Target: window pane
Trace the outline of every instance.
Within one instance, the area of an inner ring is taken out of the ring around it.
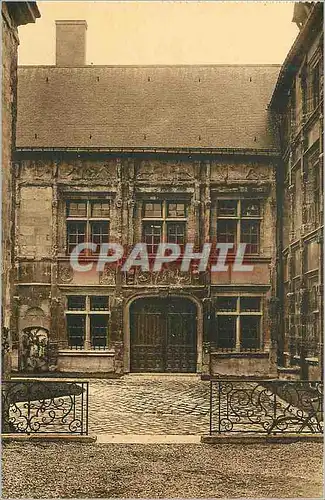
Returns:
[[[230,243],[235,243],[236,239],[236,235],[237,221],[229,220],[218,220],[217,225],[217,241],[219,242]]]
[[[241,203],[241,215],[245,217],[252,217],[256,216],[256,217],[260,216],[260,202],[257,200],[243,200]]]
[[[82,202],[76,201],[74,202],[69,202],[68,205],[68,216],[71,217],[82,217],[86,218],[87,212],[86,202]]]
[[[75,248],[77,244],[83,243],[85,242],[86,234],[86,223],[84,222],[68,222],[67,227],[67,245],[68,253],[71,253],[74,248]]]
[[[259,221],[241,221],[241,242],[246,243],[246,253],[255,254],[259,252],[259,241],[260,237],[259,234]]]
[[[68,301],[68,310],[85,310],[86,306],[86,297],[81,295],[77,295],[79,296],[69,296],[67,297]]]
[[[234,311],[234,313],[237,309],[237,298],[235,297],[221,297],[217,298],[217,311],[219,312],[230,311]]]
[[[167,216],[170,217],[185,217],[186,215],[185,208],[185,204],[183,203],[168,203],[168,207]]]
[[[155,254],[157,251],[158,246],[161,241],[162,232],[162,228],[160,224],[156,224],[152,223],[154,224],[145,224],[144,227],[144,241],[147,245],[147,250],[149,254]]]
[[[237,200],[219,200],[218,203],[218,217],[235,216],[237,216],[237,207],[238,203]]]
[[[100,245],[103,243],[108,243],[109,239],[109,223],[107,222],[92,222],[91,225],[91,242],[97,244],[95,245]]]
[[[156,217],[161,218],[162,216],[162,203],[160,202],[146,202],[144,205],[144,217],[148,217],[152,218]]]
[[[236,317],[232,316],[217,316],[217,347],[221,349],[235,349],[236,345]]]
[[[69,346],[75,348],[83,348],[84,344],[85,332],[85,316],[81,315],[67,315],[68,340]]]
[[[94,315],[90,317],[91,340],[91,344],[93,348],[105,348],[107,344],[108,324],[108,316],[102,315]]]
[[[258,311],[258,313],[261,309],[261,299],[258,297],[241,297],[240,300],[240,310],[244,312],[245,311],[250,312],[250,311],[254,312]]]
[[[250,350],[250,349],[254,350],[260,348],[260,318],[256,316],[240,316],[241,332],[240,344],[242,350]]]
[[[105,218],[109,218],[109,202],[105,201],[101,202],[92,202],[91,207],[91,217]]]
[[[90,308],[92,311],[101,310],[108,310],[108,297],[106,296],[90,296]]]
[[[168,243],[175,243],[182,246],[185,244],[185,224],[180,224],[168,223],[167,230],[167,239]]]

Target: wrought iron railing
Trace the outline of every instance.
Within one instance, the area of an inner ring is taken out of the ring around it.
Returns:
[[[16,379],[2,382],[2,433],[23,433],[28,434],[39,433],[65,433],[83,435],[88,435],[88,382],[83,382],[76,381],[72,382],[24,379]]]
[[[278,434],[289,433],[293,434],[310,433],[323,433],[323,386],[322,382],[266,380],[218,380],[210,380],[210,434],[241,433],[255,433]]]

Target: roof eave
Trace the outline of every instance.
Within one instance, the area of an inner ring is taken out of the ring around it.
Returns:
[[[276,157],[280,154],[278,149],[274,148],[255,149],[253,148],[207,148],[185,147],[104,147],[26,147],[16,147],[16,153],[48,152],[67,153],[65,152],[78,153],[112,153],[110,154],[121,153],[123,154],[128,153],[150,153],[179,154],[207,154],[238,155],[269,156]]]

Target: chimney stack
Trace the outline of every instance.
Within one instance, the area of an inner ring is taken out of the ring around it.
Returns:
[[[85,20],[56,20],[56,65],[61,67],[66,66],[71,67],[84,66],[86,62],[86,36],[87,24]]]

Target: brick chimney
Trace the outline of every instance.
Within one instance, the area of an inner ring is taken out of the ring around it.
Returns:
[[[84,66],[86,62],[86,36],[87,24],[85,20],[56,20],[56,65],[61,67],[66,66],[72,67],[75,66]]]

